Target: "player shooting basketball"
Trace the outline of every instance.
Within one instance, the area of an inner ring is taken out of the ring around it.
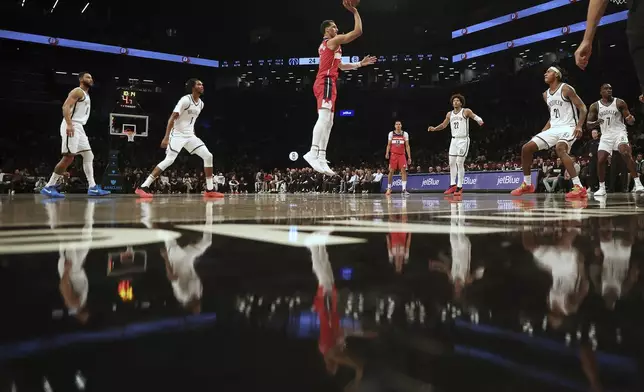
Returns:
[[[303,157],[315,171],[332,176],[336,175],[330,168],[326,159],[326,150],[332,128],[337,94],[336,84],[340,70],[347,71],[374,64],[377,58],[369,55],[359,62],[347,64],[342,63],[342,50],[341,45],[350,43],[362,35],[362,21],[356,6],[359,2],[355,0],[344,0],[343,4],[346,9],[353,13],[355,22],[353,30],[346,34],[338,34],[338,28],[335,22],[331,20],[324,21],[321,26],[321,31],[324,35],[324,39],[318,50],[319,54],[319,68],[313,88],[314,94],[317,100],[318,118],[313,133],[311,148]]]

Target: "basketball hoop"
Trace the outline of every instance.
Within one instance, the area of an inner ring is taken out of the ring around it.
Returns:
[[[123,135],[127,136],[128,140],[128,142],[134,142],[134,139],[136,134],[134,131],[130,130],[124,130],[123,133]]]

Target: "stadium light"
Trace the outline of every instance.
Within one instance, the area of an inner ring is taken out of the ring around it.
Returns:
[[[586,21],[567,26],[557,28],[547,31],[516,39],[496,44],[464,53],[455,55],[451,58],[454,63],[483,56],[494,53],[543,41],[578,32],[584,31],[586,26]],[[626,20],[628,11],[620,12],[605,16],[600,21],[599,26],[606,25]]]
[[[81,13],[84,13],[90,4],[90,2],[88,2],[82,10]]]

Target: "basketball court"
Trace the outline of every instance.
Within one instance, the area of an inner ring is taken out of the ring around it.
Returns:
[[[442,195],[414,194],[410,198],[354,195],[234,195],[214,201],[197,196],[161,196],[149,201],[122,195],[96,199],[71,194],[65,200],[45,200],[37,194],[1,198],[0,278],[7,329],[0,342],[1,384],[20,392],[21,380],[45,379],[53,390],[77,390],[81,381],[119,385],[135,374],[138,381],[164,390],[174,378],[157,374],[159,368],[176,366],[176,361],[192,368],[189,386],[222,376],[221,386],[247,388],[257,384],[225,372],[244,367],[254,376],[271,372],[277,376],[265,382],[274,386],[305,385],[307,390],[337,390],[322,382],[330,377],[320,367],[322,359],[317,347],[323,330],[314,307],[316,291],[323,279],[330,279],[337,291],[337,312],[344,329],[372,337],[353,344],[350,337],[345,348],[368,369],[387,369],[363,376],[399,390],[457,390],[483,384],[483,389],[502,386],[515,390],[586,390],[594,373],[612,390],[635,390],[641,381],[644,301],[641,277],[644,217],[635,195],[610,195],[605,201],[567,202],[560,195],[535,195],[517,200],[505,194],[467,194],[460,200],[444,199]],[[174,248],[191,255],[202,296],[197,302],[182,301],[169,271]],[[331,378],[338,386],[348,383],[354,377],[340,372]],[[631,252],[620,259],[610,246]],[[107,373],[110,362],[125,370]],[[594,370],[584,368],[589,360],[598,364]],[[220,343],[215,344],[201,337],[206,333]],[[575,265],[562,273],[557,265]],[[449,377],[445,375],[465,373],[473,377]],[[164,348],[159,358],[155,347]]]

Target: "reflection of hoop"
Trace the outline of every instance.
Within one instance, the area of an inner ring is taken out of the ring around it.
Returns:
[[[124,130],[123,133],[123,135],[127,136],[128,140],[128,142],[134,142],[134,139],[136,134],[134,131],[130,130]]]

